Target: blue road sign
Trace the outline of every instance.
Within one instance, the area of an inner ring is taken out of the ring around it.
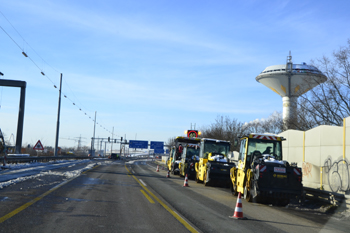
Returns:
[[[164,154],[164,149],[154,149],[154,153],[157,154]]]
[[[150,144],[150,149],[163,149],[164,145],[164,142],[155,141],[151,141]]]
[[[147,149],[148,147],[148,141],[141,141],[133,140],[129,140],[129,148],[134,148]]]
[[[166,149],[166,154],[169,154],[170,150],[169,152],[169,149]]]

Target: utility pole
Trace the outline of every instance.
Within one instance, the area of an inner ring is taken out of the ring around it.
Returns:
[[[95,115],[94,126],[93,137],[91,143],[91,156],[94,156],[93,149],[94,151],[94,146],[95,140],[94,142],[95,138],[95,134],[96,122],[96,116],[97,112],[95,110]]]
[[[111,146],[111,153],[112,155],[113,142],[114,126],[112,129],[112,135],[111,139],[112,137]]]
[[[58,146],[59,134],[60,118],[61,99],[61,95],[62,81],[62,72],[60,75],[60,85],[59,92],[58,109],[57,119],[56,132],[56,136],[55,147],[55,151],[54,156],[57,157],[58,155]]]

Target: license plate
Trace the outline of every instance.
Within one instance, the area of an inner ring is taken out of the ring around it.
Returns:
[[[286,173],[286,168],[276,167],[274,167],[274,172],[279,173]]]
[[[221,169],[221,171],[227,171],[227,169]]]

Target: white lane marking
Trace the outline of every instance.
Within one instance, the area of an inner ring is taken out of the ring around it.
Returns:
[[[147,186],[145,182],[144,184],[144,181],[140,179],[138,180],[145,186]]]

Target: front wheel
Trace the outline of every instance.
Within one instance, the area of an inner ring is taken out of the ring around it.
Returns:
[[[251,197],[252,195],[252,200],[254,203],[258,203],[262,201],[261,200],[259,193],[258,195],[257,187],[256,183],[252,181],[251,184],[251,191],[253,192],[250,192]]]
[[[205,173],[204,178],[204,180],[203,181],[205,186],[208,186],[207,177],[207,173]]]
[[[180,170],[179,168],[179,173],[180,177],[184,177],[185,176],[182,170],[182,165]]]
[[[231,186],[230,184],[231,188],[231,192],[233,196],[237,196],[238,194],[237,190],[237,186],[234,182],[233,184],[231,180]]]
[[[252,202],[252,196],[248,190],[247,191],[247,186],[245,186],[244,191],[244,195],[243,195],[245,200],[248,202]]]
[[[195,179],[196,183],[200,183],[199,176],[199,172],[196,172],[196,176]]]

